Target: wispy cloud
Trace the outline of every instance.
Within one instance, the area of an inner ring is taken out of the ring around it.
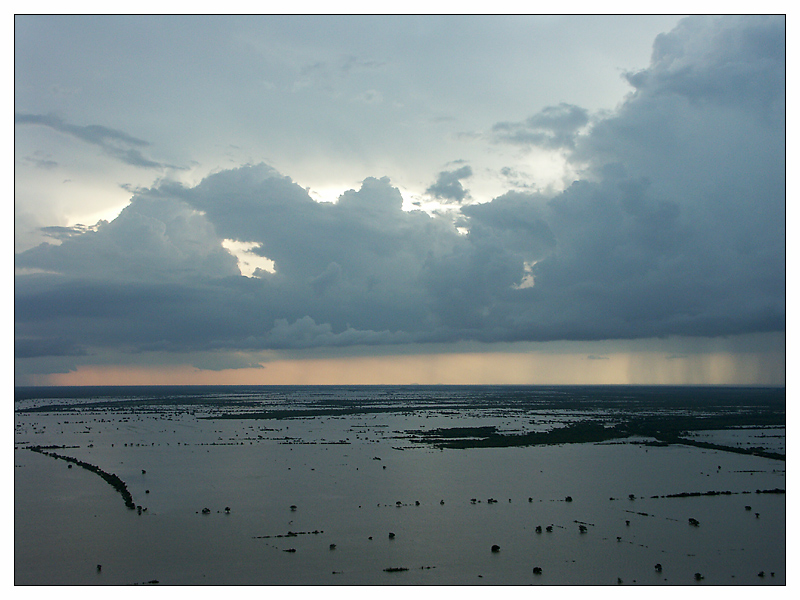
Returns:
[[[98,225],[88,226],[81,224],[77,224],[73,226],[50,226],[42,227],[38,230],[47,236],[61,241],[93,231],[97,230]]]
[[[55,169],[59,163],[49,158],[45,158],[34,154],[34,156],[27,156],[23,158],[24,161],[32,165],[37,168],[48,170]]]
[[[152,160],[143,155],[139,148],[146,147],[150,143],[118,130],[99,125],[91,125],[81,126],[70,124],[55,115],[44,115],[15,113],[14,121],[16,125],[37,125],[46,127],[96,146],[102,149],[104,153],[127,164],[142,168],[160,169],[165,167],[178,168],[173,166]]]

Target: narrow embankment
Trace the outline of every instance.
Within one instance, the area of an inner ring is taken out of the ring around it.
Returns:
[[[35,452],[71,463],[90,471],[100,476],[119,493],[121,494],[127,508],[134,510],[136,509],[131,493],[128,491],[127,486],[116,474],[112,474],[104,471],[97,466],[85,462],[69,456],[60,455],[54,452],[48,452],[45,448],[38,446],[30,446],[28,449]]]

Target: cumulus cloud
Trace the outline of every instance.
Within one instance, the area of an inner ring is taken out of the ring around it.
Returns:
[[[594,303],[600,317],[635,331],[645,322],[655,333],[701,335],[780,329],[785,325],[785,59],[783,18],[696,18],[684,20],[675,30],[656,40],[651,67],[635,76],[636,90],[613,115],[596,123],[589,135],[579,138],[573,157],[587,165],[585,178],[553,201],[550,222],[562,247],[572,249],[572,254],[559,256],[560,263],[544,261],[536,265],[537,283],[552,291],[559,280],[566,299],[582,290],[609,301]],[[761,85],[742,85],[750,76]],[[580,289],[566,283],[582,281]]]
[[[45,269],[53,274],[20,278],[16,284],[18,334],[43,341],[69,336],[72,330],[78,343],[86,347],[122,344],[133,351],[290,347],[305,347],[311,343],[332,346],[410,341],[404,331],[414,332],[426,318],[425,292],[416,283],[426,258],[462,241],[450,223],[420,212],[404,213],[400,193],[385,179],[365,179],[360,190],[345,192],[335,204],[314,202],[303,188],[264,164],[214,174],[192,189],[171,183],[136,195],[116,220],[80,234],[58,230],[63,242],[58,246],[44,244],[16,256],[17,267]],[[221,244],[226,239],[259,243],[253,250],[274,261],[276,272],[260,278],[241,277],[235,258]],[[321,329],[309,338],[307,319],[314,319]]]
[[[652,63],[648,69],[626,74],[626,79],[642,94],[653,96],[680,96],[699,104],[708,101],[724,106],[746,107],[750,110],[763,111],[779,119],[785,105],[785,34],[785,16],[700,17],[682,20],[672,32],[658,35],[653,45]]]
[[[198,212],[186,204],[171,198],[160,198],[155,194],[151,196],[136,196],[114,221],[109,222],[101,221],[96,226],[46,227],[40,230],[47,235],[62,241],[61,245],[42,244],[16,256],[16,267],[35,268],[56,272],[67,278],[83,278],[125,281],[184,281],[188,279],[231,276],[239,273],[236,259],[224,248],[212,225]]]
[[[547,107],[538,113],[521,122],[499,122],[492,126],[492,137],[494,141],[499,142],[530,146],[536,146],[550,149],[573,148],[579,130],[588,124],[589,120],[588,111],[580,107],[566,103],[562,103],[556,106]]]
[[[62,119],[54,115],[44,115],[15,113],[14,125],[37,125],[46,127],[101,148],[107,155],[133,166],[144,168],[154,168],[158,169],[171,166],[154,161],[144,156],[140,148],[148,146],[148,142],[137,138],[122,131],[99,125],[78,126],[66,122]],[[51,161],[46,161],[38,166],[51,167],[56,165]]]
[[[472,176],[472,170],[469,165],[465,165],[457,169],[450,171],[443,171],[438,174],[436,182],[429,187],[425,192],[436,198],[448,202],[455,202],[460,203],[469,195],[467,190],[462,185],[461,180],[468,178]]]
[[[582,168],[582,176],[560,194],[509,192],[487,203],[460,207],[461,235],[450,218],[403,210],[403,197],[387,178],[368,178],[333,203],[319,203],[289,177],[264,164],[217,172],[192,187],[168,181],[137,193],[116,220],[90,228],[48,229],[62,244],[40,246],[16,255],[16,266],[48,271],[16,278],[15,321],[21,356],[81,354],[103,346],[131,352],[245,350],[434,342],[634,339],[658,336],[717,336],[785,330],[785,141],[783,61],[780,43],[786,30],[783,18],[690,18],[657,42],[650,68],[628,77],[635,89],[613,113],[595,121],[586,132],[587,112],[565,105],[540,112],[513,131],[544,134],[542,144],[571,149],[570,155]],[[253,251],[274,262],[275,272],[243,278],[223,239],[252,244]],[[473,172],[464,166],[440,173],[428,193],[460,204],[467,193],[460,182]],[[764,85],[741,85],[748,72]],[[513,134],[511,126],[495,133]]]

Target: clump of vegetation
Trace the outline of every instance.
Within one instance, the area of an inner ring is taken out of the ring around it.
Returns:
[[[406,431],[412,442],[430,444],[438,448],[469,448],[522,446],[579,443],[595,443],[634,437],[651,439],[640,444],[658,446],[678,444],[784,460],[786,455],[759,447],[746,448],[716,444],[695,439],[687,434],[697,431],[724,430],[745,427],[762,427],[785,426],[785,390],[738,390],[727,388],[716,390],[705,390],[699,399],[695,394],[683,396],[678,390],[666,389],[649,391],[634,401],[618,398],[612,388],[605,392],[593,392],[592,400],[573,398],[547,403],[529,404],[528,409],[556,408],[572,410],[600,407],[607,411],[614,409],[613,416],[578,421],[546,431],[536,431],[520,433],[502,433],[493,426],[459,427]],[[646,408],[652,412],[643,415],[637,408]],[[697,414],[697,408],[702,408],[702,414]]]
[[[500,434],[495,426],[442,428],[426,431],[411,431],[412,441],[431,444],[439,448],[460,448],[505,447],[588,442],[599,442],[623,436],[613,428],[608,428],[601,422],[582,422],[545,432],[530,432],[519,434]]]

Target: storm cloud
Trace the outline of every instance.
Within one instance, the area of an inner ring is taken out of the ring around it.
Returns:
[[[485,342],[628,339],[676,335],[709,337],[785,330],[785,21],[781,18],[690,18],[656,40],[650,67],[625,76],[634,89],[615,111],[600,116],[566,103],[538,111],[525,121],[490,124],[494,141],[566,149],[580,177],[559,193],[509,192],[482,204],[461,205],[454,215],[403,210],[403,197],[388,177],[368,178],[333,203],[317,202],[289,176],[264,163],[222,170],[192,186],[166,181],[136,193],[117,219],[84,229],[49,229],[60,245],[44,244],[16,255],[16,266],[41,271],[15,278],[15,320],[20,356],[78,355],[104,348],[144,351],[246,350],[404,344],[473,340]],[[134,149],[142,144],[115,131],[70,129],[62,122],[23,117],[106,147]],[[274,261],[275,273],[258,270],[255,277],[243,277],[224,240],[252,243],[254,253]],[[468,194],[460,182],[473,172],[466,166],[439,174],[427,193],[448,202],[462,203]]]

